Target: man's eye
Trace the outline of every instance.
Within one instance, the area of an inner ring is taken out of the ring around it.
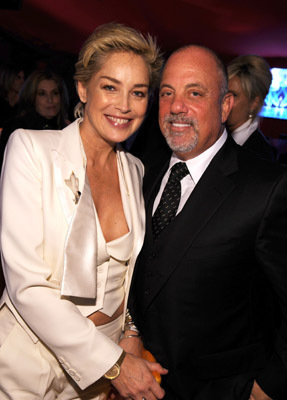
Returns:
[[[171,96],[172,93],[168,91],[165,91],[160,93],[160,97],[166,97]]]

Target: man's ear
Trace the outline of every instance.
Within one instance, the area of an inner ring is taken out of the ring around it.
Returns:
[[[78,81],[77,84],[77,89],[78,95],[82,103],[86,103],[87,93],[86,94],[87,90],[86,87],[82,82]]]
[[[221,118],[221,122],[224,123],[225,123],[234,104],[234,99],[233,94],[228,92],[224,97],[222,103]]]

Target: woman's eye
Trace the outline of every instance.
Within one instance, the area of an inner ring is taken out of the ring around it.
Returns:
[[[45,92],[41,92],[43,91],[39,92],[36,94],[39,96],[45,96]]]
[[[116,88],[112,85],[104,85],[103,88],[104,89],[108,91],[114,91],[115,89]]]
[[[56,91],[53,91],[53,95],[58,96],[60,95],[58,94],[60,94],[58,90],[54,90]]]
[[[146,93],[141,91],[134,91],[133,94],[137,97],[141,97],[142,98],[146,97]]]

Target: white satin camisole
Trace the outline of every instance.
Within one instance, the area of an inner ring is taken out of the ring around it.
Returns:
[[[95,301],[84,299],[82,304],[76,304],[83,315],[87,316],[97,311],[99,311],[111,317],[123,301],[125,294],[125,280],[130,258],[132,254],[134,245],[134,240],[132,228],[132,219],[129,204],[129,198],[123,172],[118,161],[118,169],[120,188],[125,217],[129,228],[129,232],[123,236],[109,242],[106,242],[103,234],[98,216],[94,207],[96,221],[97,233],[97,295]]]

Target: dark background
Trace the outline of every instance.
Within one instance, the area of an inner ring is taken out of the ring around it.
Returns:
[[[238,55],[247,54],[257,54],[265,57],[271,67],[287,67],[287,11],[282,0],[242,0],[238,1],[228,0],[66,0],[0,0],[0,63],[11,61],[22,65],[27,75],[35,69],[48,67],[63,76],[69,89],[72,105],[77,101],[73,80],[74,65],[78,52],[87,36],[100,24],[113,21],[124,23],[157,37],[159,44],[166,55],[179,46],[192,43],[201,44],[214,49],[226,63]],[[287,133],[287,122],[265,118],[260,124],[266,136],[277,137],[282,133]]]

